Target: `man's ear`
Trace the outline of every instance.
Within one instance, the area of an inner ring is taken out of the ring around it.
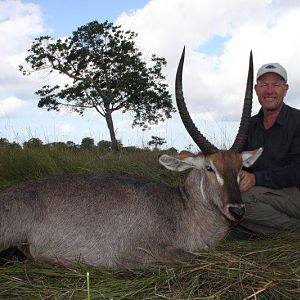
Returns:
[[[263,151],[263,149],[262,147],[256,150],[250,151],[246,151],[242,152],[242,156],[243,166],[248,167],[252,166],[258,158],[259,158]]]
[[[256,85],[255,83],[254,88],[256,94],[257,96],[257,83]]]
[[[285,86],[286,87],[284,96],[286,96],[287,92],[288,92],[289,86],[287,83]]]
[[[195,156],[188,156],[184,157],[179,155],[174,157],[167,155],[163,154],[159,159],[159,163],[169,170],[176,171],[180,172],[191,168],[200,168],[204,165],[204,161],[205,159],[203,155]]]

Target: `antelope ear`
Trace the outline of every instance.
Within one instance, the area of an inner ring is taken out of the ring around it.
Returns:
[[[189,157],[185,157],[183,158],[179,156],[175,157],[173,157],[163,154],[159,159],[159,163],[169,170],[180,172],[191,168],[197,168],[199,169],[204,166],[204,156]]]
[[[245,167],[249,167],[253,165],[258,158],[259,158],[263,151],[263,149],[262,147],[256,150],[250,151],[246,151],[242,152],[242,158],[243,164]]]

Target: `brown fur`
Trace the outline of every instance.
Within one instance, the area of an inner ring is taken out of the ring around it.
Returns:
[[[131,267],[142,267],[162,260],[191,259],[194,251],[209,248],[226,236],[230,226],[217,207],[222,205],[222,200],[218,191],[218,185],[212,175],[202,170],[193,169],[188,175],[182,191],[167,186],[146,178],[129,177],[82,175],[57,176],[21,183],[6,189],[0,192],[0,250],[13,246],[17,246],[24,249],[34,260],[67,265],[79,261],[89,265],[115,268],[124,265]],[[201,181],[205,182],[204,191],[208,196],[204,200],[200,186]]]

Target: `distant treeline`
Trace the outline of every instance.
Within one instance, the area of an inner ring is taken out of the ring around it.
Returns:
[[[22,145],[16,142],[11,142],[6,138],[0,138],[0,148],[22,149],[35,148],[61,149],[77,150],[78,149],[95,150],[112,151],[112,141],[102,140],[96,144],[93,138],[87,137],[82,139],[81,144],[77,144],[72,141],[62,142],[58,142],[44,143],[41,139],[37,138],[31,138],[27,141],[25,141]],[[123,146],[122,141],[118,139],[118,146],[121,151],[146,151],[159,150],[159,147],[165,143],[164,139],[154,136],[152,136],[150,141],[147,144],[147,146],[141,148],[134,146]],[[179,152],[172,146],[171,148],[164,150],[175,154]]]

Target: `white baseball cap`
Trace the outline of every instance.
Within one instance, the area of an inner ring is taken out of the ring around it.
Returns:
[[[258,69],[257,76],[257,80],[263,75],[267,73],[273,73],[277,74],[283,78],[286,83],[287,81],[287,73],[284,67],[278,63],[268,63],[263,65]]]

